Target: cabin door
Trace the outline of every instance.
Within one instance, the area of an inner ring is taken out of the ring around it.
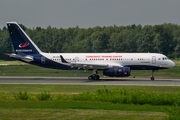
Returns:
[[[79,57],[75,57],[75,62],[79,62]]]
[[[156,57],[154,55],[152,58],[152,64],[156,64]]]

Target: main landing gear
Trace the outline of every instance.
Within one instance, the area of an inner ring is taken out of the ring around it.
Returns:
[[[97,69],[93,69],[93,75],[91,75],[87,78],[90,80],[99,80],[100,76],[98,75],[97,74]]]

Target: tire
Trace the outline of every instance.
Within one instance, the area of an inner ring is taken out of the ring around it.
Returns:
[[[93,78],[94,77],[90,76],[89,75],[88,80],[92,80]]]
[[[97,76],[94,76],[94,80],[99,80],[100,76],[99,78],[99,75],[95,75]]]
[[[100,77],[101,76],[97,75],[99,81],[100,78]]]
[[[96,76],[95,75],[94,80],[98,80],[98,77]]]
[[[154,79],[154,77],[151,77],[152,82]]]

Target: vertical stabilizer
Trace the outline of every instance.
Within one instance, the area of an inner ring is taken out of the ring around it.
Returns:
[[[17,55],[18,54],[34,54],[41,53],[41,51],[29,37],[19,25],[15,22],[7,22],[7,26],[9,30],[10,36],[13,43],[14,49]]]

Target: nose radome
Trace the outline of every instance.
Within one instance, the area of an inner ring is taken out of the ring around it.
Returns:
[[[172,60],[171,63],[172,67],[176,66],[175,65],[175,64]]]

